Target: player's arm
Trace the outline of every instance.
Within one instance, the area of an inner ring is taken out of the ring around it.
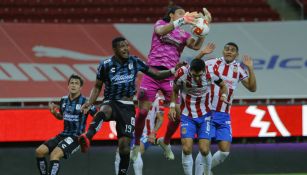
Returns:
[[[149,68],[147,72],[144,72],[144,73],[153,78],[159,80],[167,78],[174,74],[175,70],[174,68],[170,70],[166,70],[156,71],[155,69]]]
[[[219,79],[213,82],[220,87],[221,98],[220,100],[227,104],[231,104],[228,102],[228,88],[226,84],[222,79]]]
[[[209,54],[213,52],[215,48],[215,44],[213,42],[209,42],[204,49],[200,51],[200,53],[194,58],[196,59],[200,59],[205,55]]]
[[[55,104],[52,102],[50,102],[48,106],[49,106],[50,111],[56,119],[61,120],[63,120],[63,116],[62,115],[59,111],[59,106]]]
[[[195,17],[197,17],[197,12],[191,12],[193,13],[186,12],[186,13],[183,17],[176,20],[165,25],[158,26],[154,28],[155,33],[161,36],[165,35],[172,31],[173,30],[177,27],[179,27],[185,24],[190,24],[195,25]]]
[[[168,116],[169,114],[169,119],[175,121],[176,119],[176,100],[178,97],[179,93],[179,89],[180,89],[178,85],[175,82],[173,85],[172,95],[171,93],[170,109],[169,112]]]
[[[103,85],[103,81],[98,79],[97,78],[94,86],[91,91],[90,96],[88,101],[82,105],[81,110],[85,113],[83,114],[87,114],[90,109],[90,108],[96,101],[101,91]]]
[[[190,37],[187,41],[187,47],[194,50],[199,50],[204,42],[205,41],[205,37],[203,36],[197,36],[197,37],[196,41],[193,37]]]
[[[251,92],[255,92],[257,88],[256,81],[256,77],[254,73],[253,61],[252,60],[250,56],[244,55],[243,58],[243,64],[245,64],[247,66],[249,75],[247,79],[246,77],[243,81],[242,79],[242,83],[246,88],[247,89]]]

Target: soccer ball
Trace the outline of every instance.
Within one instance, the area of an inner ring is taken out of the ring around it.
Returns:
[[[196,26],[193,26],[192,29],[192,34],[198,36],[205,36],[209,33],[210,29],[208,23],[205,19],[201,18],[197,18],[196,21]]]

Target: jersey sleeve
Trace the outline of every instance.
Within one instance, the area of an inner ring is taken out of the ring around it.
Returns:
[[[247,69],[244,69],[240,64],[238,67],[239,71],[238,69],[239,73],[239,80],[241,81],[245,79],[249,76],[246,70]]]
[[[154,28],[155,31],[156,29],[157,28],[163,26],[167,24],[169,23],[167,23],[163,20],[159,20],[155,23]]]
[[[143,61],[139,59],[141,58],[136,57],[135,56],[136,60],[138,71],[140,71],[144,73],[147,73],[149,69],[149,66]]]
[[[62,97],[60,101],[59,107],[60,105],[59,110],[60,114],[63,115],[63,112],[65,107],[63,106],[64,98]]]
[[[104,62],[101,62],[98,67],[97,70],[97,77],[95,77],[99,80],[104,81],[105,79],[105,71]]]

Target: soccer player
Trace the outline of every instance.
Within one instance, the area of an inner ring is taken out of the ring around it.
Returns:
[[[200,160],[203,166],[204,166],[205,174],[210,174],[211,166],[210,141],[210,122],[211,118],[210,89],[211,83],[215,83],[220,89],[221,94],[220,99],[223,103],[227,103],[228,94],[226,84],[219,76],[217,72],[208,70],[203,60],[199,59],[193,59],[190,66],[184,66],[177,70],[175,77],[171,99],[169,117],[174,119],[176,116],[175,103],[180,90],[181,102],[181,119],[181,140],[183,149],[182,152],[182,164],[185,175],[192,175],[193,171],[193,159],[192,154],[193,140],[196,134],[197,134],[199,140]]]
[[[92,116],[96,113],[96,109],[93,105],[88,112],[84,114],[81,110],[81,106],[86,102],[86,98],[81,95],[81,90],[83,85],[83,81],[81,77],[75,74],[69,76],[68,85],[69,95],[61,98],[59,106],[53,103],[49,103],[49,108],[54,117],[60,120],[64,120],[64,131],[57,135],[53,138],[45,142],[36,149],[36,154],[37,164],[39,171],[41,175],[57,175],[59,171],[60,165],[59,160],[63,157],[67,159],[75,152],[79,149],[78,136],[83,133],[85,129],[86,121],[89,112]],[[50,153],[50,168],[48,171],[48,165],[45,156]]]
[[[163,19],[157,21],[154,26],[154,30],[152,37],[151,49],[148,58],[148,63],[151,68],[158,70],[168,70],[173,67],[179,62],[181,53],[186,46],[191,49],[196,50],[200,49],[204,41],[204,37],[199,35],[196,41],[191,35],[191,34],[183,30],[180,26],[187,24],[194,24],[195,19],[199,14],[195,12],[191,13],[185,11],[182,7],[176,6],[171,6],[168,10]],[[160,90],[163,94],[165,96],[166,104],[169,104],[172,89],[172,85],[174,78],[173,76],[162,80],[155,80],[148,76],[144,75],[141,82],[140,89],[138,97],[139,101],[139,111],[136,119],[135,138],[135,146],[132,153],[132,160],[135,160],[139,151],[140,139],[145,124],[145,120],[151,105],[155,98],[155,94]],[[174,160],[174,155],[169,144],[172,136],[175,132],[179,125],[179,118],[174,120],[170,120],[168,124],[164,139],[159,139],[158,141],[159,145],[163,148],[165,157],[170,160]],[[206,10],[206,15],[211,17],[210,13]],[[178,115],[180,110],[178,104],[177,106]]]
[[[146,127],[145,127],[141,138],[140,151],[137,158],[133,163],[133,167],[134,169],[135,175],[142,175],[143,165],[143,161],[141,156],[156,140],[156,134],[159,129],[161,126],[163,121],[164,107],[164,96],[163,98],[158,95],[157,93],[156,98],[148,115],[146,119]],[[118,150],[117,150],[115,158],[115,172],[118,172],[120,158]]]
[[[91,92],[89,100],[82,107],[85,113],[86,113],[89,108],[97,99],[101,91],[103,84],[105,84],[104,93],[104,98],[100,110],[96,115],[89,127],[88,131],[80,136],[79,140],[82,152],[86,152],[90,146],[90,141],[100,128],[103,121],[115,120],[117,124],[116,125],[120,158],[119,170],[118,175],[127,174],[130,160],[130,142],[134,132],[135,122],[135,109],[133,101],[133,97],[136,91],[135,82],[138,72],[140,71],[156,79],[163,79],[169,77],[175,72],[175,68],[170,69],[172,70],[157,71],[151,68],[137,57],[129,54],[129,45],[127,40],[122,37],[118,37],[112,40],[112,45],[114,56],[106,60],[102,61],[98,67],[96,82]]]
[[[230,43],[225,44],[223,51],[223,57],[220,58],[210,59],[206,61],[206,65],[208,65],[210,69],[215,69],[219,72],[221,77],[227,84],[229,95],[227,100],[230,102],[230,104],[223,103],[220,99],[221,95],[220,94],[221,88],[212,83],[211,92],[211,100],[213,113],[212,116],[211,131],[211,135],[218,143],[219,150],[213,155],[212,160],[212,168],[213,168],[222,163],[227,157],[229,155],[232,138],[230,113],[231,102],[233,101],[234,93],[240,82],[242,82],[243,86],[251,92],[255,92],[257,87],[256,86],[256,78],[254,73],[253,62],[250,56],[244,55],[243,58],[243,63],[247,70],[247,71],[243,68],[241,64],[236,59],[239,55],[239,48],[237,44],[232,42],[228,42]],[[201,58],[204,54],[200,53],[197,58]]]

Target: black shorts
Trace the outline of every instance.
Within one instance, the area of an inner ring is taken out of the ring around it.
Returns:
[[[107,105],[111,106],[112,110],[112,112],[110,120],[112,120],[116,121],[116,125],[117,137],[119,138],[125,136],[131,138],[133,138],[133,135],[135,127],[135,113],[136,115],[134,103],[132,101],[131,104],[125,104],[119,101],[113,100],[115,101],[111,101],[107,100],[105,101],[103,101],[102,105]]]
[[[59,134],[53,138],[43,143],[48,147],[49,151],[49,154],[57,147],[61,148],[64,154],[64,158],[67,159],[74,153],[79,150],[80,147],[79,146],[78,137],[74,136],[63,136]]]

